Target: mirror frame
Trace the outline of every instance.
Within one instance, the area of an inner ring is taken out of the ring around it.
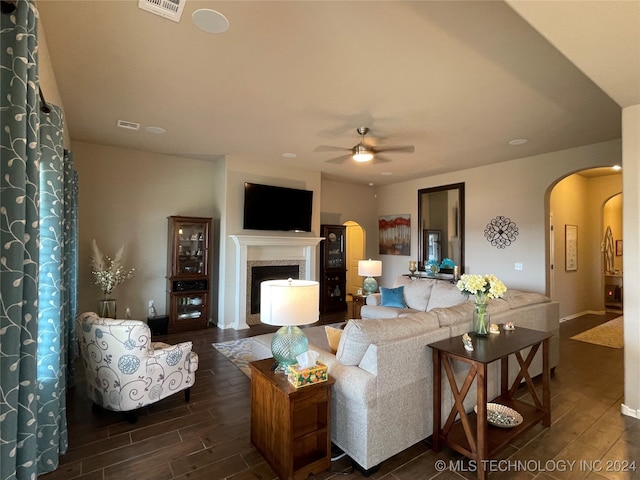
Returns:
[[[460,250],[459,255],[460,260],[459,265],[459,272],[461,275],[464,271],[465,233],[465,183],[459,183],[428,188],[418,189],[418,254],[417,258],[419,271],[425,271],[425,266],[426,260],[423,255],[424,251],[424,239],[423,230],[431,230],[429,224],[423,229],[422,220],[422,197],[427,194],[453,190],[458,191],[458,215],[459,229],[458,233]]]

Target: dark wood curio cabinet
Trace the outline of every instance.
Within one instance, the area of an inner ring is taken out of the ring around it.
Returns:
[[[346,293],[346,227],[341,225],[321,225],[321,235],[325,239],[321,241],[320,261],[320,309],[322,313],[326,313],[343,311],[347,310]]]
[[[167,280],[169,328],[170,333],[181,331],[207,328],[210,307],[209,302],[209,289],[210,285],[209,270],[209,257],[211,234],[211,218],[171,216],[169,220],[168,236],[168,265]]]

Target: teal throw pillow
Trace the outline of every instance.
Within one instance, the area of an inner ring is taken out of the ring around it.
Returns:
[[[380,288],[381,296],[381,306],[393,307],[398,308],[407,308],[404,297],[404,286],[400,286],[395,288],[388,288],[382,287]]]

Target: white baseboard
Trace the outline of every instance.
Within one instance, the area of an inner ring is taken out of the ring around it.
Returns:
[[[586,311],[580,312],[575,314],[560,318],[559,321],[560,323],[589,314],[598,315],[603,315],[607,312],[603,311],[588,310]]]
[[[629,416],[640,419],[640,411],[636,409],[633,409],[629,407],[624,404],[621,404],[621,413],[627,416]]]

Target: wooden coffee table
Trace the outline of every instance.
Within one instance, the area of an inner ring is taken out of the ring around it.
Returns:
[[[547,427],[551,425],[550,402],[550,380],[549,341],[553,334],[519,327],[512,331],[504,330],[500,324],[501,333],[484,337],[471,335],[475,351],[465,351],[461,335],[430,344],[433,351],[434,381],[434,415],[433,450],[439,452],[443,443],[476,462],[478,479],[486,479],[486,462],[514,438],[540,422]],[[487,418],[487,366],[496,360],[501,360],[501,395],[491,402],[508,406],[522,415],[523,423],[511,428],[500,428],[478,420]],[[543,384],[542,399],[539,399],[528,369],[541,344],[542,345],[543,363]],[[442,422],[442,368],[445,373],[454,398],[454,404],[443,427]],[[477,414],[465,412],[463,402],[474,380],[477,387]],[[469,364],[469,371],[462,385],[458,388],[452,365],[453,359]],[[508,357],[514,355],[520,367],[519,373],[510,387],[508,379]],[[513,398],[523,378],[534,404]],[[531,347],[526,359],[522,357],[521,350]],[[456,414],[461,417],[455,422]]]

